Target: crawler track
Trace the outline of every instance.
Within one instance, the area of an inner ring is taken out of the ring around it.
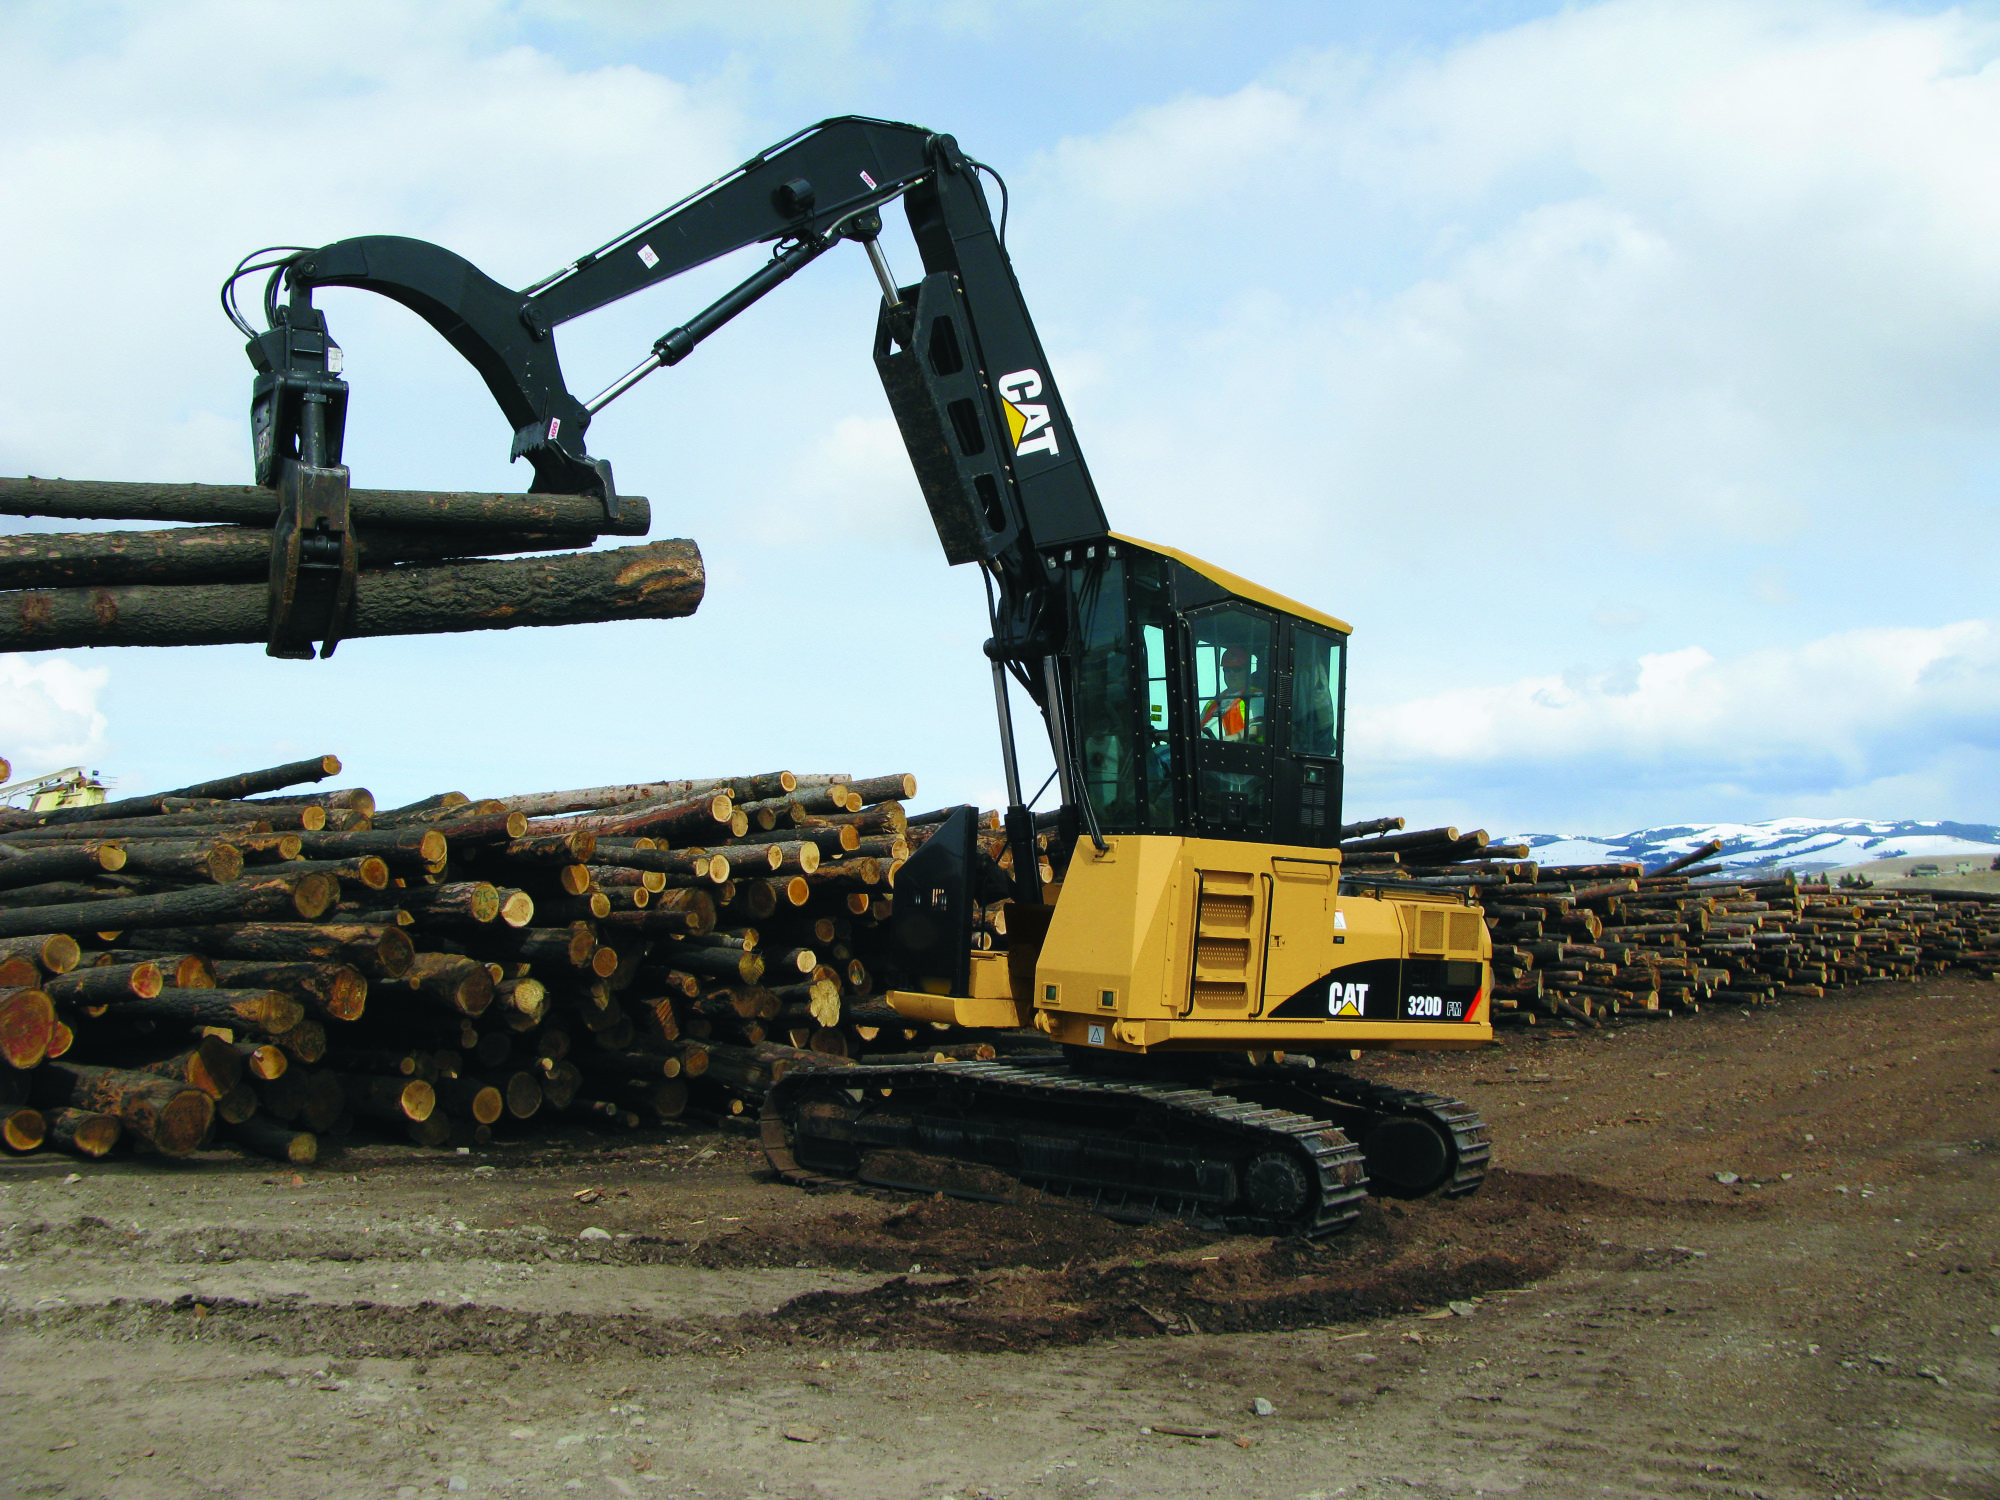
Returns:
[[[1170,1082],[1096,1077],[1059,1069],[988,1062],[850,1068],[788,1075],[768,1095],[762,1122],[765,1154],[786,1179],[811,1188],[853,1182],[979,1197],[1000,1196],[978,1187],[909,1179],[908,1158],[919,1157],[992,1169],[1038,1189],[1076,1199],[1117,1218],[1177,1217],[1242,1232],[1322,1236],[1351,1223],[1369,1186],[1362,1150],[1330,1116],[1336,1109],[1358,1119],[1373,1118],[1362,1105],[1294,1090],[1300,1107],[1227,1084],[1225,1091]]]

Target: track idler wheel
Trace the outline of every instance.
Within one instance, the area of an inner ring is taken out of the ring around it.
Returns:
[[[1440,1188],[1454,1170],[1455,1146],[1444,1130],[1429,1120],[1417,1117],[1389,1115],[1372,1122],[1361,1141],[1371,1192],[1394,1198],[1420,1198]]]
[[[1251,1159],[1243,1171],[1243,1194],[1247,1205],[1259,1216],[1272,1219],[1288,1219],[1298,1216],[1307,1206],[1313,1188],[1306,1169],[1291,1155],[1282,1151],[1267,1151]]]

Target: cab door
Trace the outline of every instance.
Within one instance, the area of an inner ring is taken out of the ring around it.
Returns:
[[[1297,620],[1287,620],[1281,645],[1281,670],[1276,674],[1274,698],[1278,711],[1272,809],[1273,838],[1276,842],[1322,847],[1335,845],[1341,820],[1344,636]]]
[[[1188,611],[1190,711],[1186,718],[1193,749],[1194,786],[1193,811],[1197,829],[1207,837],[1266,842],[1273,836],[1275,739],[1281,719],[1276,690],[1280,621],[1268,612],[1231,601]]]

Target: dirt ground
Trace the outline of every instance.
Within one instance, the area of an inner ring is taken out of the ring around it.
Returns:
[[[859,1500],[1220,1496],[1299,1500],[1386,1495],[1992,1497],[2000,1486],[2000,985],[1958,978],[1566,1035],[1518,1032],[1481,1054],[1369,1059],[1355,1070],[1471,1098],[1492,1122],[1498,1168],[1479,1195],[1452,1204],[1373,1204],[1350,1233],[1313,1246],[1118,1225],[1060,1205],[995,1206],[790,1189],[771,1182],[747,1139],[699,1132],[546,1138],[458,1156],[365,1146],[302,1174],[221,1157],[178,1166],[33,1158],[0,1163],[0,1494],[41,1497],[629,1496]]]

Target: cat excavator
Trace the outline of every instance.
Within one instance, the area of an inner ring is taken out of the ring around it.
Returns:
[[[989,1060],[788,1073],[767,1096],[762,1140],[777,1172],[801,1184],[854,1182],[1004,1197],[1014,1181],[1136,1220],[1165,1214],[1249,1232],[1319,1236],[1351,1222],[1366,1194],[1457,1196],[1478,1188],[1490,1153],[1485,1125],[1466,1103],[1352,1077],[1327,1064],[1363,1050],[1472,1049],[1490,1041],[1491,947],[1480,912],[1461,897],[1343,871],[1340,849],[1348,623],[1180,551],[1111,531],[1005,249],[1006,184],[947,135],[891,121],[842,116],[805,129],[527,289],[508,289],[447,249],[403,237],[371,236],[247,257],[236,276],[267,269],[266,331],[251,336],[253,438],[260,484],[338,464],[347,390],[315,289],[361,287],[400,302],[438,330],[482,374],[535,473],[531,492],[594,496],[617,517],[613,472],[584,442],[593,415],[845,241],[862,247],[882,288],[873,358],[949,565],[976,564],[988,584],[991,668],[1008,802],[1001,859],[984,850],[976,810],[958,809],[897,872],[890,940],[901,964],[887,1002],[911,1021],[1035,1032],[1054,1045]],[[654,342],[645,358],[590,400],[566,387],[553,335],[564,322],[757,244],[771,251],[750,277]],[[1060,806],[1037,816],[1023,794],[1009,684],[1037,704],[1047,730]],[[883,210],[899,199],[923,266],[918,281],[899,283],[881,243]],[[977,910],[1005,901],[1005,950],[975,946]],[[981,174],[1002,193],[997,229]]]

